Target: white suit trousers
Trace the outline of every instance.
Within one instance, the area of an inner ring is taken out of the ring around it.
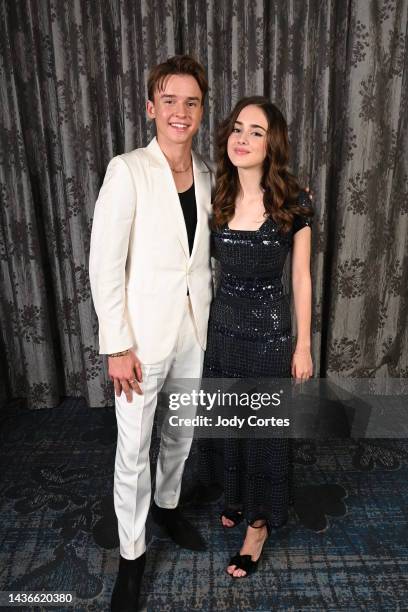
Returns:
[[[198,341],[189,298],[186,297],[185,311],[175,345],[166,359],[155,364],[142,364],[143,381],[141,385],[144,395],[132,394],[132,401],[128,403],[124,393],[119,397],[115,396],[115,403],[118,434],[115,462],[114,483],[114,502],[118,525],[121,556],[127,559],[134,559],[143,554],[146,549],[145,536],[145,526],[151,499],[151,481],[149,451],[158,395],[164,384],[167,393],[182,393],[191,391],[192,379],[198,380],[201,376],[204,352]],[[177,435],[177,428],[168,426],[164,420],[161,436],[156,475],[155,502],[159,506],[165,508],[175,508],[178,504],[185,462],[190,452],[192,437]]]

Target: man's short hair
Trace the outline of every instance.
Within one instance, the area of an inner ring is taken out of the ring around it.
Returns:
[[[192,57],[187,55],[177,55],[167,59],[166,61],[153,67],[150,71],[147,84],[148,94],[148,99],[153,101],[155,92],[162,90],[168,77],[172,75],[190,75],[195,78],[200,88],[202,95],[202,104],[204,104],[205,99],[208,89],[208,83],[204,67]]]

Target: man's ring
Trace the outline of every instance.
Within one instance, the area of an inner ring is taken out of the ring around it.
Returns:
[[[135,383],[136,382],[136,378],[132,378],[134,379],[129,379],[128,382],[131,383]]]

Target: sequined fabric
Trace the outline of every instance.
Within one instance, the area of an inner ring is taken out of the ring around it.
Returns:
[[[227,227],[212,233],[213,251],[221,266],[220,284],[211,308],[203,375],[204,378],[290,377],[290,367],[292,351],[291,322],[289,302],[284,293],[281,279],[284,264],[293,242],[294,233],[307,225],[312,225],[309,217],[297,216],[292,231],[286,234],[280,232],[276,223],[268,218],[257,231],[232,230]],[[221,443],[223,454],[223,481],[226,507],[242,510],[249,523],[259,518],[266,518],[272,526],[283,525],[287,519],[291,483],[290,439],[251,439],[241,440],[228,438],[220,441],[199,440],[199,476],[204,485],[212,482],[217,471],[218,452]],[[308,195],[303,191],[298,203],[305,206],[310,205]]]

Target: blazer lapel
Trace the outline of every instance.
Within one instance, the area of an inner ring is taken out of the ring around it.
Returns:
[[[192,150],[193,170],[197,211],[197,224],[191,258],[191,260],[194,256],[198,247],[201,231],[208,228],[210,207],[211,205],[211,183],[209,169],[199,156]]]
[[[177,190],[175,185],[170,167],[155,137],[146,148],[149,154],[149,161],[152,172],[153,184],[153,188],[161,205],[165,209],[170,226],[175,227],[176,233],[187,259],[190,257],[186,227],[182,210]]]

